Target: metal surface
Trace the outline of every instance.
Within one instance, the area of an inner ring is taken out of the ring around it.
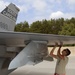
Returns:
[[[9,66],[9,69],[11,69],[15,68],[20,67],[26,64],[32,63],[33,65],[38,63],[44,60],[42,59],[47,56],[48,52],[47,46],[47,42],[45,41],[42,42],[38,41],[39,42],[35,41],[31,41],[18,55],[12,60]]]
[[[46,45],[52,45],[56,42],[60,42],[60,41],[64,43],[62,44],[75,44],[75,36],[69,36],[59,35],[45,34],[34,33],[20,32],[0,32],[0,40],[2,43],[3,44],[10,46],[14,46],[12,45],[17,46],[25,46],[25,43],[24,42],[28,40],[33,41],[31,40],[40,41],[48,41],[48,44]]]

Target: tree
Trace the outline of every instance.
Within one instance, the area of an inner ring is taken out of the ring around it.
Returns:
[[[55,19],[57,20],[53,19],[52,19],[48,21],[49,23],[49,27],[50,29],[49,28],[50,32],[48,33],[54,34],[58,34],[59,31],[61,31],[64,21],[64,19],[62,18],[60,19]]]
[[[42,28],[41,26],[41,32],[44,33],[49,34],[50,32],[50,27],[49,22],[45,19],[46,20],[42,20],[41,22],[42,26],[41,24]]]
[[[75,18],[73,16],[70,20],[70,23],[73,23],[75,26]]]
[[[58,18],[60,19],[55,19],[47,20],[45,19],[41,21],[36,21],[31,24],[32,25],[27,24],[29,23],[25,21],[17,24],[15,27],[15,31],[22,32],[29,32],[40,33],[53,34],[67,35],[74,35],[75,37],[75,18],[68,19],[64,20],[64,18]]]
[[[28,22],[25,21],[25,22],[18,23],[15,27],[14,31],[21,32],[29,32],[29,26]]]
[[[42,25],[41,27],[41,21],[35,21],[37,22],[33,22],[30,26],[30,32],[39,33],[41,33],[41,29]]]
[[[25,21],[22,25],[22,32],[29,32],[29,26],[28,22]]]
[[[15,27],[14,31],[21,32],[22,26],[21,22],[20,24],[19,22]]]
[[[63,27],[62,25],[62,30],[60,31],[59,32],[60,35],[68,35],[75,36],[75,27],[73,23],[67,24],[66,22]]]

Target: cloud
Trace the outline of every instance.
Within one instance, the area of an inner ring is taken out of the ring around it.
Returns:
[[[72,10],[70,11],[74,11],[75,9],[75,0],[66,0],[68,8]]]
[[[45,9],[47,5],[45,1],[43,0],[35,0],[33,3],[33,8],[36,10],[41,11],[45,10]]]
[[[75,17],[75,13],[64,13],[64,18],[72,19],[70,18]]]
[[[26,13],[28,11],[28,7],[24,5],[18,5],[18,9],[19,8],[21,13]]]
[[[21,11],[19,12],[26,12],[31,10],[31,9],[37,13],[40,12],[45,11],[45,9],[47,6],[46,1],[44,0],[18,0],[19,5],[17,6],[19,7]]]
[[[51,13],[50,18],[56,19],[59,18],[63,17],[65,15],[60,11],[55,12]]]
[[[67,0],[68,4],[70,5],[74,5],[75,4],[75,0]]]
[[[33,1],[31,0],[16,0],[20,3],[31,3]]]
[[[64,13],[60,11],[55,12],[51,13],[50,18],[49,16],[50,20],[52,18],[53,19],[64,18],[67,19],[65,18],[71,19],[69,18],[75,17],[75,13]]]
[[[17,1],[15,0],[18,3],[18,5],[21,11],[20,12],[25,12],[26,13],[27,11],[33,11],[33,12],[37,12],[35,14],[37,14],[37,13],[44,13],[49,11],[49,14],[53,7],[55,7],[56,4],[55,3],[58,3],[58,4],[61,3],[61,0],[17,0]],[[50,11],[49,10],[50,10]]]
[[[7,5],[8,7],[9,2],[6,2],[2,0],[0,0],[0,11],[2,11]]]

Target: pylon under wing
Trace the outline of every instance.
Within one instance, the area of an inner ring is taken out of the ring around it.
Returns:
[[[33,65],[38,63],[42,61],[43,61],[44,57],[46,57],[48,53],[47,44],[47,42],[45,41],[31,41],[18,55],[13,59],[9,66],[9,69],[11,69],[19,67],[29,63],[30,61],[32,65],[33,63]]]

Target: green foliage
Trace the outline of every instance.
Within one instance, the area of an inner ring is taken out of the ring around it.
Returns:
[[[21,32],[29,32],[29,26],[28,22],[25,21],[25,22],[18,23],[15,27],[14,31]]]
[[[41,23],[41,33],[44,33],[49,34],[50,30],[50,26],[47,20],[42,20]]]
[[[33,22],[30,26],[30,32],[39,33],[41,33],[41,29],[42,25],[41,26],[41,21],[35,21],[37,22]]]
[[[32,25],[27,24],[29,23],[25,21],[25,22],[18,23],[15,27],[14,31],[21,32],[27,32],[40,33],[53,34],[66,35],[68,35],[75,36],[75,18],[67,19],[64,20],[64,18],[58,18],[60,19],[56,19],[46,20],[47,19],[40,21],[36,21],[31,24]]]
[[[61,27],[63,26],[64,20],[63,18],[59,19],[54,20],[56,19],[52,19],[49,21],[51,28],[51,30],[50,30],[52,34],[58,34],[59,30],[60,32],[62,28]]]
[[[58,34],[64,35],[68,35],[75,36],[75,25],[73,23],[67,24],[65,23],[63,27],[62,25],[62,30],[58,32],[60,33]]]

